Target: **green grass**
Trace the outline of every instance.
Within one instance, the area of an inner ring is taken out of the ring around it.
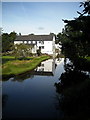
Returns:
[[[85,58],[88,59],[86,60],[90,61],[90,56]]]
[[[7,63],[5,62],[15,60],[15,57],[13,56],[2,56],[2,64]]]
[[[15,58],[10,56],[11,60],[8,61],[2,65],[2,74],[3,76],[10,75],[16,75],[21,74],[28,71],[32,70],[37,66],[43,61],[50,58],[51,57],[45,55],[43,56],[33,58],[30,60],[14,60],[14,59]],[[8,58],[9,57],[5,57],[4,59]],[[13,59],[13,62],[12,60]]]
[[[13,56],[2,56],[3,59],[15,59],[15,57]]]
[[[2,56],[2,64],[5,64],[6,62],[15,60],[17,59],[13,56]],[[33,57],[27,57],[27,59],[33,59]],[[18,59],[19,59],[19,58],[18,57]]]

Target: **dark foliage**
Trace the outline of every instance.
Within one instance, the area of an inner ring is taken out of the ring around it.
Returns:
[[[37,51],[37,55],[40,56],[41,54],[41,49],[38,49]]]
[[[79,17],[73,20],[64,20],[64,21],[66,24],[65,28],[62,33],[63,34],[59,34],[59,40],[61,41],[62,47],[62,51],[67,59],[68,57],[70,61],[68,64],[66,60],[64,65],[65,69],[65,71],[60,77],[60,81],[59,83],[55,83],[56,88],[56,92],[60,93],[58,95],[59,105],[61,109],[62,109],[64,113],[64,117],[63,120],[89,120],[90,118],[90,60],[89,60],[86,58],[90,56],[90,2],[83,2],[85,3],[81,3],[80,7],[83,6],[84,8],[82,13],[78,12],[79,13]]]
[[[16,33],[14,32],[9,33],[11,34],[5,33],[3,33],[2,36],[2,52],[12,51],[11,50],[12,45],[13,46],[15,38],[16,38]]]
[[[76,68],[72,69],[71,70],[71,66],[67,65],[65,69],[68,69],[61,75],[60,80],[60,82],[59,83],[55,83],[56,88],[56,92],[59,93],[58,98],[59,102],[60,109],[62,109],[64,113],[64,118],[67,120],[67,119],[71,119],[71,120],[75,118],[76,119],[80,119],[84,118],[84,119],[88,120],[89,117],[90,119],[90,102],[89,104],[90,98],[90,79],[89,77],[90,73],[85,72],[74,69]],[[61,97],[59,97],[60,94]]]
[[[62,53],[71,60],[74,60],[75,58],[82,57],[90,56],[90,2],[84,2],[86,3],[81,3],[81,7],[83,4],[84,8],[84,9],[82,13],[81,12],[79,17],[74,19],[75,20],[63,20],[65,24],[66,23],[65,27],[62,32],[63,33],[59,33],[57,36],[57,38],[59,42],[62,46]]]

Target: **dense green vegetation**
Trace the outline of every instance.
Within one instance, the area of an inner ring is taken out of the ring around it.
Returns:
[[[63,20],[65,24],[66,23],[65,27],[62,31],[62,33],[59,33],[57,36],[57,42],[62,45],[62,49],[61,47],[62,52],[65,56],[65,58],[69,58],[70,61],[73,62],[73,65],[78,68],[77,69],[81,70],[79,69],[86,70],[90,70],[90,61],[89,63],[90,57],[90,1],[88,2],[86,2],[82,3],[81,1],[80,7],[83,6],[84,8],[83,7],[83,11],[82,13],[78,12],[79,13],[79,17],[74,19],[75,20]]]
[[[12,46],[12,55],[16,56],[14,57],[17,58],[24,58],[30,56],[32,56],[32,51],[33,45],[29,45],[21,43],[22,44],[16,44]]]
[[[63,30],[61,34],[60,32],[57,36],[57,38],[60,44],[62,44],[62,52],[65,56],[66,57],[73,61],[80,57],[89,57],[90,55],[90,15],[89,17],[90,13],[90,2],[85,2],[85,5],[83,2],[82,4],[84,7],[83,13],[81,13],[77,12],[81,15],[79,17],[74,19],[75,20],[63,20],[66,24],[64,29]]]
[[[16,37],[16,32],[12,31],[14,32],[9,33],[11,34],[5,33],[3,33],[2,36],[2,52],[6,52],[11,51],[12,46],[14,45],[14,41]]]
[[[5,62],[2,66],[2,74],[3,76],[10,75],[16,75],[21,74],[25,72],[29,71],[33,69],[38,65],[41,63],[39,62],[43,62],[42,61],[50,58],[50,56],[42,55],[44,56],[36,57],[31,58],[33,57],[29,57],[25,60],[15,60],[15,57],[11,57],[10,55],[10,57],[6,56],[3,57],[3,60],[6,59],[4,60],[8,62]]]
[[[62,52],[65,56],[64,66],[65,70],[65,72],[61,74],[59,83],[55,83],[56,89],[57,92],[59,93],[57,97],[58,97],[60,109],[62,109],[64,113],[64,119],[62,120],[77,120],[81,119],[88,120],[90,119],[90,2],[85,2],[80,4],[80,7],[83,6],[83,11],[82,13],[78,12],[79,13],[79,17],[74,19],[75,20],[62,20],[66,23],[65,27],[62,32],[57,35],[58,41],[61,45],[62,43]],[[70,60],[67,64],[67,57]]]

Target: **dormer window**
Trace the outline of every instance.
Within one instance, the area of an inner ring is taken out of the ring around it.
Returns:
[[[35,44],[35,41],[33,41],[33,44]]]
[[[28,41],[24,41],[25,45],[27,42]]]
[[[31,44],[31,41],[27,42],[30,44]]]

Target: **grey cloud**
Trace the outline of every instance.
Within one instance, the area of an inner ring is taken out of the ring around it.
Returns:
[[[39,30],[44,30],[44,27],[38,27]]]

